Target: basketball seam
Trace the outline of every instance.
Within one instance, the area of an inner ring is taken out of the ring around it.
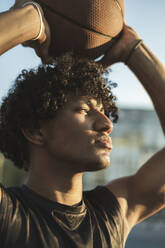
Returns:
[[[124,17],[123,10],[122,9],[119,2],[117,1],[119,0],[114,0],[114,1],[119,9],[120,9],[123,19]]]
[[[44,6],[50,10],[52,12],[58,16],[59,16],[65,19],[73,24],[78,26],[89,31],[100,35],[106,38],[110,38],[112,39],[113,37],[109,35],[106,35],[102,33],[90,28],[83,25],[79,23],[74,20],[70,19],[72,18],[67,17],[64,15],[56,11],[51,7],[41,1],[40,1],[43,5]],[[40,4],[38,0],[35,1],[38,2]]]

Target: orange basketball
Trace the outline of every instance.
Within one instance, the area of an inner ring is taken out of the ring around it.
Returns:
[[[124,9],[124,0],[36,0],[42,7],[44,11],[45,16],[50,26],[51,32],[51,41],[50,53],[53,57],[58,56],[63,53],[69,50],[74,50],[74,51],[83,55],[87,55],[94,58],[98,57],[105,52],[106,48],[110,41],[120,33],[123,27]]]

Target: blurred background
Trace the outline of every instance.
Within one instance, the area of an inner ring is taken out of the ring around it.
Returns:
[[[114,124],[114,130],[112,134],[113,146],[113,150],[111,154],[111,167],[105,170],[95,173],[86,173],[84,176],[84,190],[92,189],[98,185],[103,185],[113,179],[135,173],[141,165],[157,151],[164,146],[164,137],[151,102],[144,90],[136,78],[128,69],[125,65],[119,63],[111,67],[112,71],[109,76],[112,81],[117,83],[118,87],[113,90],[118,99],[118,105],[120,108],[120,116],[118,124]],[[159,0],[138,0],[125,0],[126,12],[126,22],[136,30],[148,46],[158,57],[164,64],[165,60],[165,48],[164,50],[165,38],[164,30],[165,22],[165,1]],[[22,69],[35,67],[40,64],[40,60],[35,54],[33,50],[20,45],[0,56],[0,75],[1,80],[0,95],[0,100],[5,95],[16,77]],[[146,221],[136,226],[131,233],[126,244],[126,248],[165,248],[165,209]],[[11,161],[7,160],[0,153],[0,181],[6,186],[21,185],[26,179],[26,173],[17,169],[13,166]],[[0,0],[0,12],[8,10],[13,4],[15,0]]]

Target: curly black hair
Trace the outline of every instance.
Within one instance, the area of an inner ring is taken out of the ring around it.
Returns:
[[[113,84],[109,81],[105,70],[102,65],[86,58],[81,58],[70,53],[66,53],[49,64],[41,65],[36,69],[24,70],[17,78],[13,86],[9,91],[7,96],[3,98],[0,110],[0,150],[4,155],[7,158],[11,159],[17,167],[29,170],[24,164],[28,164],[29,159],[28,148],[28,142],[22,133],[22,129],[33,131],[39,129],[42,122],[55,118],[57,111],[62,108],[67,102],[69,98],[68,95],[78,96],[83,95],[93,97],[97,99],[101,99],[107,116],[112,118],[115,123],[118,118],[118,109],[115,104],[116,98],[112,93],[111,90]]]

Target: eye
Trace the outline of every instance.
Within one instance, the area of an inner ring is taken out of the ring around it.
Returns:
[[[81,108],[80,111],[81,112],[88,114],[89,110],[85,108]]]
[[[84,108],[78,108],[74,110],[77,110],[75,111],[85,114],[83,113],[88,114],[89,110],[90,109]]]
[[[100,112],[104,114],[105,112],[103,107],[102,109],[101,107]]]

